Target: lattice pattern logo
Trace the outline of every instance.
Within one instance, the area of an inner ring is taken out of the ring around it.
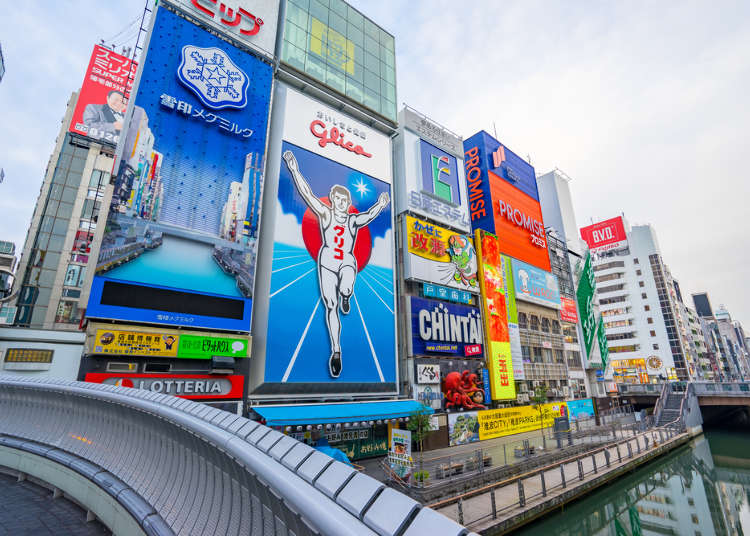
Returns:
[[[177,72],[178,79],[188,88],[207,106],[214,109],[231,108],[244,108],[247,103],[247,90],[249,86],[249,78],[232,60],[227,53],[217,48],[201,48],[186,44],[182,49],[181,62]]]

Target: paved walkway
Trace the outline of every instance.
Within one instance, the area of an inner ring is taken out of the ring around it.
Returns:
[[[583,479],[580,474],[577,459],[567,463],[553,464],[543,471],[531,471],[521,478],[525,503],[524,507],[520,505],[518,477],[508,479],[499,485],[490,486],[463,495],[460,504],[455,498],[435,503],[430,506],[452,519],[477,532],[504,522],[538,508],[549,501],[553,501],[561,495],[566,494],[565,500],[570,500],[571,496],[582,494],[593,486],[594,482],[638,460],[644,460],[653,456],[658,449],[673,448],[669,445],[681,444],[688,436],[684,433],[662,443],[654,444],[654,440],[659,438],[658,432],[650,431],[639,434],[628,441],[630,448],[624,443],[603,449],[594,455],[587,455],[580,460]],[[605,451],[609,452],[609,468],[607,464]],[[493,494],[494,499],[496,518],[493,518]],[[648,436],[648,448],[646,448],[644,437]],[[564,471],[565,487],[562,486]]]
[[[18,482],[16,478],[5,474],[0,474],[0,536],[41,535],[61,535],[84,536],[109,534],[109,530],[97,521],[86,523],[86,512],[73,503],[64,498],[52,499],[52,493],[47,489],[28,481]]]

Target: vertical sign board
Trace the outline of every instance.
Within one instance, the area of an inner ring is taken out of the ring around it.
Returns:
[[[477,257],[474,243],[470,235],[455,232],[407,214],[403,219],[403,235],[406,242],[404,265],[404,279],[416,279],[474,293],[479,293],[477,274]]]
[[[156,11],[130,121],[120,145],[122,151],[87,311],[87,317],[249,332],[252,306],[259,215],[262,195],[264,158],[272,76],[272,66],[246,51],[240,50],[161,6]]]
[[[123,126],[125,111],[135,77],[137,63],[100,45],[95,45],[78,98],[69,129],[70,132],[87,137],[98,142],[114,145],[118,143]]]
[[[467,183],[469,209],[472,229],[482,229],[498,236],[501,252],[546,271],[551,270],[546,237],[536,181],[533,167],[524,161],[483,130],[464,142],[464,164]]]
[[[512,264],[512,259],[506,255],[501,255],[502,270],[504,275],[505,289],[506,309],[508,317],[508,326],[511,348],[511,352],[513,367],[513,376],[515,380],[526,380],[520,337],[520,330],[518,324],[518,317],[514,277]]]
[[[593,269],[591,259],[591,254],[587,252],[580,274],[576,293],[581,318],[581,322],[584,338],[584,344],[587,356],[590,356],[594,337],[596,333],[596,320],[594,312],[593,303],[595,288],[595,282]]]
[[[507,310],[505,273],[502,269],[502,261],[496,236],[477,230],[474,235],[480,266],[479,273],[485,332],[486,359],[489,371],[491,392],[493,401],[516,398]]]
[[[606,336],[606,330],[604,324],[603,318],[600,316],[597,332],[598,343],[601,357],[602,365],[602,370],[606,370],[609,354],[608,346],[608,342]]]
[[[268,210],[274,210],[273,248],[264,379],[267,384],[285,384],[312,392],[329,392],[393,389],[396,379],[394,305],[390,138],[290,88],[282,87],[277,94],[284,104],[280,170],[277,200]]]

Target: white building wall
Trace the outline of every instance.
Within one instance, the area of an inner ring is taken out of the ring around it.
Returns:
[[[24,328],[0,328],[0,362],[2,366],[0,374],[25,377],[54,378],[73,380],[77,379],[86,333],[54,330],[44,330]],[[53,350],[52,362],[48,364],[28,363],[5,363],[5,356],[7,348],[44,349]],[[18,370],[19,365],[30,366],[31,370]]]

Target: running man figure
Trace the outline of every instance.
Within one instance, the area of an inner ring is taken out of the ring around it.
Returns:
[[[348,314],[350,309],[350,301],[357,273],[357,262],[353,254],[354,246],[358,230],[370,224],[389,203],[388,193],[381,193],[377,202],[366,212],[350,214],[351,195],[348,189],[340,185],[334,185],[329,192],[330,207],[313,194],[310,186],[300,172],[296,158],[291,151],[284,151],[283,158],[292,176],[295,187],[302,198],[318,219],[322,243],[317,260],[319,284],[321,295],[326,311],[326,320],[331,347],[331,354],[329,360],[329,374],[335,379],[341,374],[342,366],[340,339],[341,326],[339,314],[339,307],[343,314]]]

